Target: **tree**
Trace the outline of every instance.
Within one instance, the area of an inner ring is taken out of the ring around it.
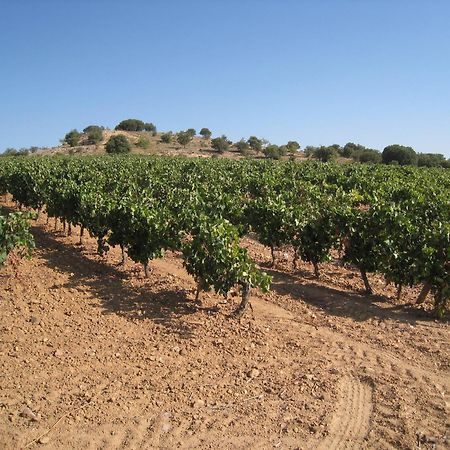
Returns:
[[[196,134],[196,130],[192,128],[190,128],[186,130],[186,133],[193,138]]]
[[[152,123],[145,123],[144,126],[144,130],[150,132],[155,133],[157,130],[156,126]]]
[[[351,143],[353,142],[348,142],[339,152],[342,157],[344,157],[348,158],[353,157],[354,153],[356,153],[361,151],[365,149],[365,147],[359,144]]]
[[[378,150],[366,148],[363,150],[358,152],[356,155],[357,160],[362,163],[372,163],[377,164],[381,163],[382,157],[381,159],[381,154]]]
[[[337,154],[336,148],[333,146],[322,146],[317,148],[314,152],[313,157],[323,162],[327,162],[331,161],[335,159]]]
[[[202,128],[199,134],[205,139],[210,139],[212,135],[211,131],[207,128]]]
[[[296,141],[289,141],[286,145],[287,151],[291,153],[292,153],[296,152],[300,150],[300,144]]]
[[[107,153],[114,154],[129,153],[131,150],[131,145],[128,139],[123,135],[115,135],[110,138],[106,144],[105,147]]]
[[[247,142],[252,149],[253,150],[258,152],[262,151],[263,143],[263,141],[254,136],[250,136]]]
[[[382,153],[382,162],[385,164],[389,164],[396,163],[400,165],[417,165],[418,158],[416,152],[410,147],[404,146],[397,144],[393,144],[385,147]]]
[[[90,144],[96,144],[100,142],[103,138],[103,128],[98,126],[92,125],[87,127],[83,130],[83,133],[87,134],[87,143]]]
[[[136,119],[126,119],[119,123],[115,128],[115,130],[132,131],[144,131],[145,127],[145,125],[143,121]]]
[[[221,135],[223,136],[212,139],[211,144],[212,148],[216,150],[219,153],[223,153],[229,149],[230,143],[225,135]]]
[[[284,155],[285,155],[287,151],[286,146],[281,146],[281,147],[274,144],[272,144],[265,147],[263,151],[265,156],[268,158],[275,159],[279,159]]]
[[[2,153],[2,156],[16,156],[17,154],[17,150],[14,148],[10,148],[12,147],[8,148]]]
[[[80,133],[75,129],[73,129],[65,135],[64,140],[63,142],[67,143],[70,147],[75,147],[79,142],[81,137],[81,133]]]
[[[192,140],[192,137],[190,133],[187,131],[177,133],[177,142],[185,148],[188,143]]]
[[[310,157],[314,155],[315,151],[320,147],[310,146],[306,146],[304,150],[304,153],[306,157]]]
[[[442,154],[424,153],[419,153],[418,156],[418,164],[416,164],[420,167],[444,167],[444,166],[446,162],[445,158]]]
[[[241,139],[241,140],[235,143],[234,144],[234,145],[238,150],[241,153],[245,155],[249,153],[248,152],[250,148],[249,144],[243,139]]]
[[[161,142],[164,143],[168,144],[171,143],[173,134],[170,130],[169,132],[163,133],[161,136]]]

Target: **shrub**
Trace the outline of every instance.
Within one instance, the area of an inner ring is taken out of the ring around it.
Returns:
[[[144,126],[144,130],[149,132],[156,133],[157,130],[156,126],[152,123],[145,123]]]
[[[320,147],[319,147],[314,150],[313,157],[323,162],[327,162],[332,161],[336,158],[337,152],[336,148],[333,146],[322,146]]]
[[[98,126],[92,125],[90,126],[89,126],[82,131],[86,134],[87,134],[87,143],[90,144],[96,144],[100,142],[103,138],[103,128],[102,128]]]
[[[126,136],[122,135],[115,135],[110,138],[106,144],[105,147],[107,153],[114,154],[129,153],[131,150],[131,145]]]
[[[81,137],[81,133],[80,133],[75,129],[73,130],[72,130],[65,135],[64,140],[63,142],[67,143],[70,147],[74,147],[74,146],[78,145],[79,142]]]
[[[229,149],[230,143],[225,135],[221,135],[223,136],[212,139],[211,144],[212,148],[216,150],[217,152],[222,153],[223,153]]]
[[[184,147],[192,140],[192,135],[186,131],[184,132],[179,132],[177,135],[177,142]]]
[[[247,141],[247,142],[251,148],[255,151],[260,152],[262,149],[263,145],[263,141],[254,136],[251,136]]]
[[[163,133],[161,136],[161,142],[164,143],[168,144],[171,143],[173,134],[170,130],[169,132]]]
[[[148,140],[145,136],[140,136],[138,140],[135,145],[140,148],[145,149],[149,148],[150,144],[149,138]]]
[[[144,131],[145,127],[145,125],[143,121],[136,119],[126,119],[119,123],[115,128],[116,130],[131,131]]]
[[[358,151],[358,153],[356,153],[356,157],[359,162],[364,163],[372,163],[377,164],[381,163],[382,157],[381,158],[381,153],[377,150],[373,149],[365,148],[361,151]]]
[[[418,156],[418,161],[417,165],[421,167],[444,167],[446,162],[445,157],[441,154],[435,154],[429,153],[425,154],[423,153],[419,153]]]
[[[202,128],[199,133],[203,138],[207,139],[211,138],[212,134],[210,130],[207,128]]]
[[[241,154],[247,155],[249,151],[250,147],[248,143],[243,139],[241,139],[241,140],[235,143],[234,144],[234,145]]]
[[[196,130],[192,128],[190,128],[186,130],[186,133],[193,138],[196,134]]]
[[[287,150],[289,153],[293,153],[296,152],[300,150],[300,144],[296,141],[289,141],[286,145]]]
[[[396,144],[385,147],[382,153],[382,162],[385,164],[389,164],[396,163],[400,165],[417,165],[418,158],[416,152],[410,147],[409,147]]]

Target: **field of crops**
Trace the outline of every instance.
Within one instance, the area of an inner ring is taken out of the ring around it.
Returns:
[[[257,161],[201,160],[178,158],[101,158],[3,158],[0,164],[0,194],[10,193],[20,205],[40,211],[59,219],[70,229],[74,224],[81,227],[80,240],[85,229],[97,240],[99,253],[107,252],[110,246],[118,246],[135,261],[143,264],[147,273],[150,261],[162,257],[166,250],[181,252],[186,269],[198,282],[198,291],[214,289],[217,293],[226,294],[235,284],[242,287],[242,302],[235,314],[241,314],[247,304],[251,287],[258,287],[265,291],[269,289],[270,277],[258,268],[240,244],[240,238],[251,233],[273,252],[280,247],[292,249],[294,267],[298,260],[310,262],[316,276],[320,278],[320,264],[334,258],[359,270],[367,293],[373,292],[366,274],[378,273],[397,286],[399,295],[403,286],[423,285],[420,301],[430,291],[434,294],[436,314],[444,316],[450,292],[450,175],[446,169],[421,169],[405,167]],[[6,247],[0,250],[6,255]]]

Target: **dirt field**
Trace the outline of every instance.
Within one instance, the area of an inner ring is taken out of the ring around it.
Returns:
[[[120,253],[113,249],[104,259],[95,254],[95,241],[86,237],[83,247],[77,246],[77,229],[71,238],[53,230],[41,216],[34,229],[37,247],[32,260],[20,261],[17,271],[10,265],[0,274],[0,449],[44,448],[49,449],[369,449],[450,449],[449,397],[450,391],[450,336],[448,323],[434,321],[427,311],[407,306],[418,293],[407,289],[401,303],[396,302],[393,287],[385,287],[382,279],[370,278],[378,297],[367,297],[356,292],[363,287],[358,275],[333,263],[323,267],[322,281],[314,280],[306,263],[294,273],[284,254],[270,273],[275,277],[270,294],[252,293],[253,312],[249,311],[240,322],[226,317],[239,301],[237,293],[226,300],[213,294],[203,294],[201,305],[193,303],[195,284],[183,267],[179,256],[172,254],[151,263],[153,273],[145,280],[141,267],[129,262],[119,267]],[[249,239],[245,241],[250,253],[262,264],[269,259],[269,251]]]

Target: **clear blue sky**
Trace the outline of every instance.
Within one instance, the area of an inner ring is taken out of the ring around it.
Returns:
[[[181,0],[177,1],[53,0],[0,0],[0,148],[56,145],[69,129],[95,124],[113,127],[124,118],[137,118],[155,123],[160,131],[209,127],[215,135],[224,134],[234,140],[256,134],[278,144],[294,139],[305,145],[345,144],[348,140],[379,149],[394,143],[409,145],[421,152],[438,152],[450,157],[450,0]]]

